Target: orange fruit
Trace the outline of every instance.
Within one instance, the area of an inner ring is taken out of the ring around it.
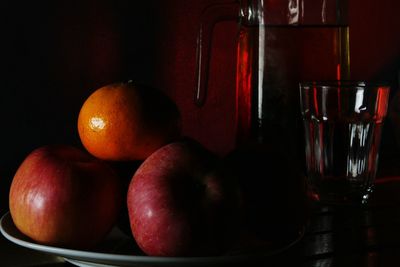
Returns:
[[[101,159],[118,161],[135,160],[143,160],[160,147],[176,139],[180,136],[180,115],[177,106],[162,92],[153,88],[129,83],[119,83],[107,85],[96,90],[88,97],[81,108],[78,119],[78,128],[79,136],[84,147],[93,155]]]

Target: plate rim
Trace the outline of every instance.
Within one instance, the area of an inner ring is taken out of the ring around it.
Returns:
[[[149,264],[162,263],[169,264],[196,263],[196,265],[203,264],[212,264],[236,262],[243,260],[248,260],[252,257],[269,257],[280,253],[287,250],[299,242],[304,237],[304,231],[300,232],[296,239],[281,247],[273,250],[262,252],[230,255],[212,256],[179,257],[153,256],[139,255],[117,254],[102,252],[98,252],[87,250],[81,250],[66,248],[45,245],[36,243],[33,241],[29,241],[18,238],[8,231],[6,224],[11,224],[8,226],[15,227],[16,232],[17,231],[24,236],[26,236],[17,229],[12,219],[10,212],[8,211],[0,218],[0,231],[6,239],[20,246],[30,249],[62,257],[68,259],[78,260],[86,263],[109,264],[124,264],[128,263],[143,264]]]

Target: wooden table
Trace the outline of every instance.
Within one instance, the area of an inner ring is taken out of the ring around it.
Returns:
[[[363,207],[339,207],[315,206],[305,235],[299,244],[286,255],[290,259],[281,266],[328,267],[334,266],[345,267],[349,266],[382,267],[400,266],[400,180],[388,177],[377,181],[375,192],[368,205]]]

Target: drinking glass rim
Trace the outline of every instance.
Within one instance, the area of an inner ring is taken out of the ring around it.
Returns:
[[[389,90],[391,85],[387,82],[383,81],[377,81],[355,80],[322,80],[320,81],[304,81],[299,83],[300,89],[304,89],[306,90],[316,88],[323,88],[327,89],[329,88],[336,89],[338,88],[345,89],[365,88],[363,89],[370,88],[377,88]]]

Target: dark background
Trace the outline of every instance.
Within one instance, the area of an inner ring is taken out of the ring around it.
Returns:
[[[7,209],[9,184],[16,169],[26,155],[36,147],[52,143],[65,143],[81,146],[76,127],[77,116],[83,102],[93,90],[111,82],[132,80],[163,89],[177,103],[182,113],[184,133],[197,139],[209,148],[222,155],[232,150],[234,142],[234,134],[235,38],[238,29],[234,22],[219,23],[215,30],[209,87],[209,97],[206,107],[199,109],[193,103],[196,34],[201,10],[209,4],[224,2],[215,0],[201,0],[135,1],[131,0],[109,1],[104,0],[68,1],[7,1],[2,1],[1,16],[5,20],[2,24],[1,52],[0,131],[0,212]],[[382,167],[387,162],[397,165],[400,145],[400,119],[396,119],[400,111],[400,101],[395,98],[400,67],[400,20],[398,16],[400,0],[350,0],[350,38],[352,79],[389,80],[393,87],[390,114],[382,143]]]

